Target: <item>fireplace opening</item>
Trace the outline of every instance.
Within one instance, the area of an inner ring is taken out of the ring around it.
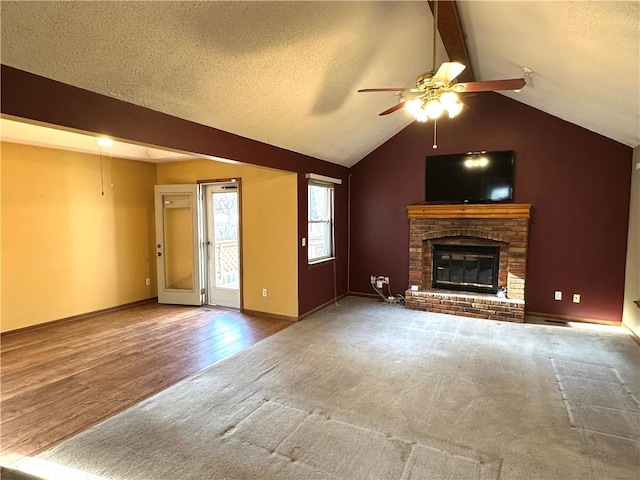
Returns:
[[[498,288],[499,247],[486,246],[452,245],[441,245],[433,244],[433,252],[432,287],[437,288],[486,293],[496,293]]]

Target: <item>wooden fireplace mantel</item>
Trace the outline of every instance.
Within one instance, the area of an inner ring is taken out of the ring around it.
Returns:
[[[531,204],[501,203],[494,204],[464,204],[442,205],[420,204],[407,206],[408,218],[530,218],[530,214]]]

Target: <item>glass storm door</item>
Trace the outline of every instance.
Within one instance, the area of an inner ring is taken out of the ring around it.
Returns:
[[[207,304],[235,308],[240,309],[240,265],[239,206],[238,183],[234,182],[221,183],[206,185],[204,194],[206,207],[205,223],[206,227],[207,265]]]
[[[160,185],[155,187],[156,245],[158,289],[158,303],[193,305],[202,305],[202,299],[200,265],[198,199],[199,185]]]

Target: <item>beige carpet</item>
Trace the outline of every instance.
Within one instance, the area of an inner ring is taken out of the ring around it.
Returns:
[[[416,312],[371,300],[350,297],[200,373],[42,454],[34,463],[48,469],[47,478],[136,479],[529,479],[638,479],[640,470],[639,346],[623,333],[589,331],[542,325],[522,325]]]

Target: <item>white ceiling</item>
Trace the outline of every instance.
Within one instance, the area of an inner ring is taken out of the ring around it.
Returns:
[[[219,2],[215,1],[77,2],[1,1],[1,59],[4,64],[139,105],[349,167],[408,125],[411,120],[403,110],[383,118],[376,115],[398,101],[393,93],[357,94],[357,88],[413,86],[417,75],[431,68],[432,15],[425,1],[313,2]],[[521,93],[506,93],[512,98],[633,147],[640,145],[640,3],[608,1],[553,2],[463,1],[458,4],[476,80],[520,77],[523,64],[535,71],[532,81]],[[448,59],[439,41],[438,63]]]
[[[112,139],[112,145],[101,149],[97,142],[98,136],[54,128],[47,126],[28,123],[0,117],[0,137],[3,141],[22,144],[26,144],[50,148],[62,149],[91,154],[106,154],[116,157],[148,162],[153,163],[162,163],[191,160],[197,157],[190,155]]]
[[[600,1],[512,2],[458,1],[464,31],[468,37],[469,52],[476,76],[484,80],[498,77],[518,63],[534,70],[529,86],[519,93],[503,91],[504,95],[632,147],[640,145],[640,2]]]

